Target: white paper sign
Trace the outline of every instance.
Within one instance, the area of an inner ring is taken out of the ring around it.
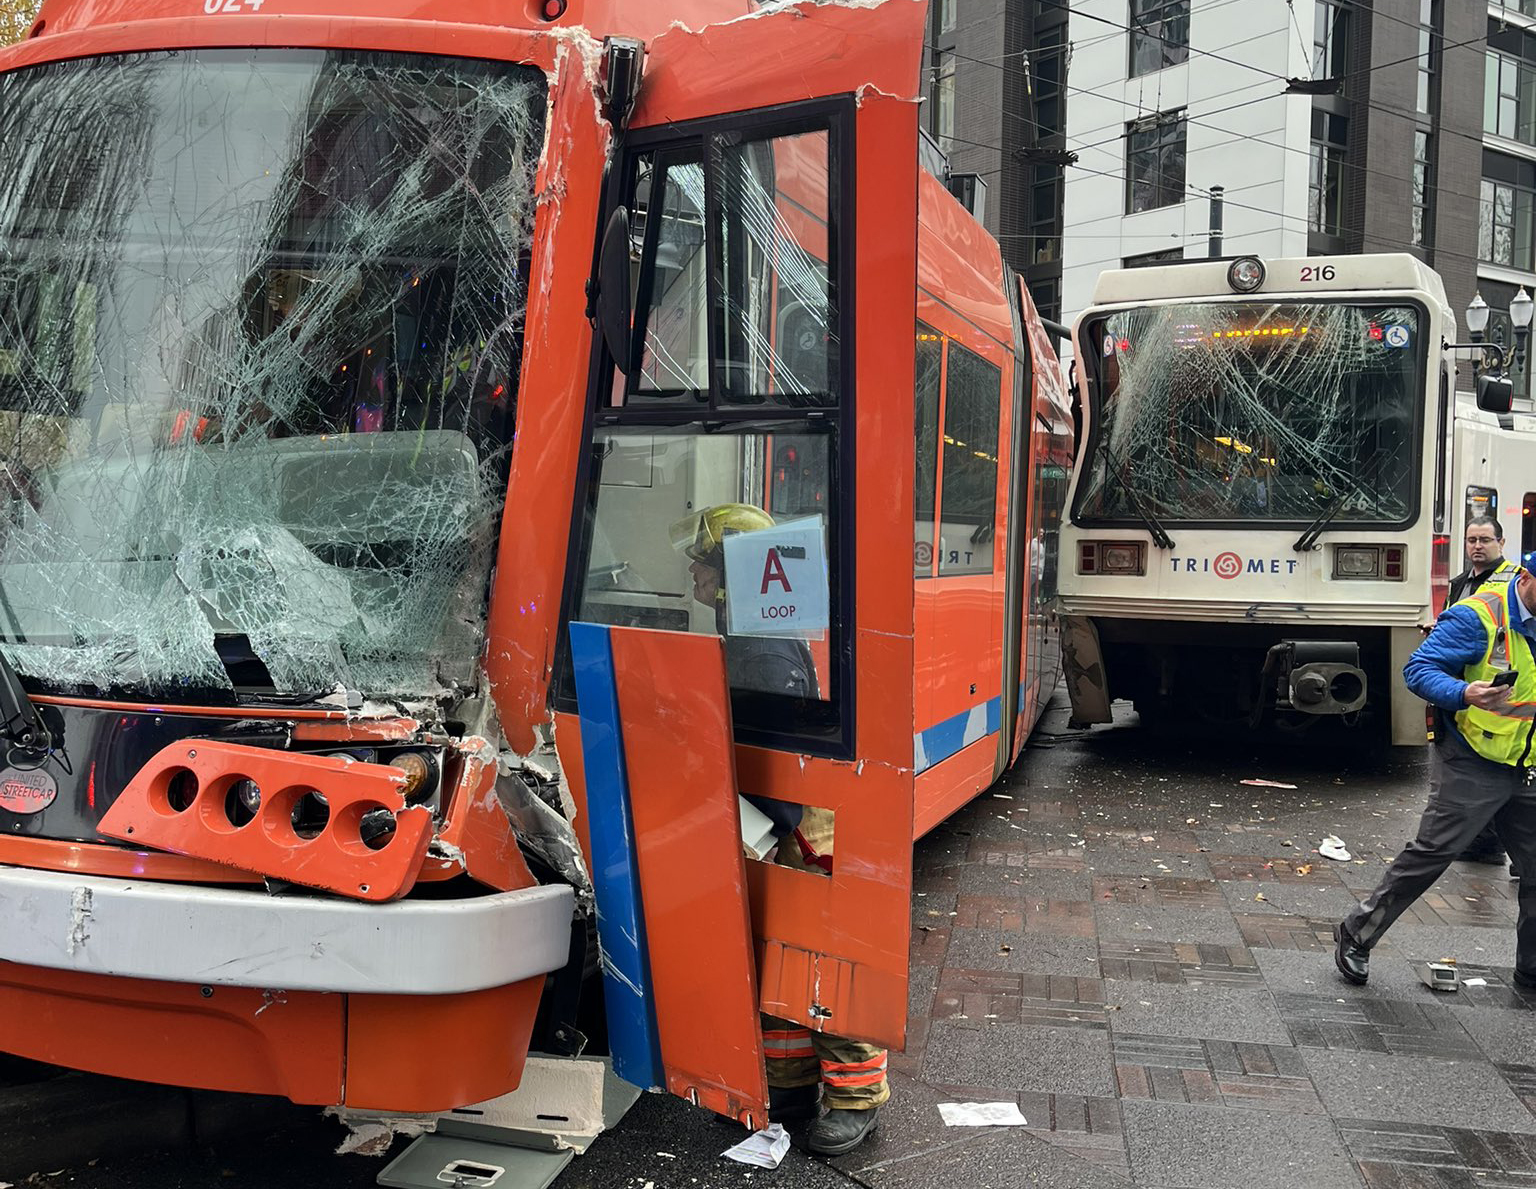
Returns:
[[[938,1108],[945,1126],[1026,1126],[1027,1122],[1015,1102],[991,1102],[987,1103],[939,1103]]]
[[[813,515],[752,532],[726,535],[723,542],[726,584],[727,629],[730,634],[806,638],[819,638],[829,629],[829,583],[823,517]]]

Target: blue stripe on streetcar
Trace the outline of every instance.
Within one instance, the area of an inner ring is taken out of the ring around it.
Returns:
[[[663,1085],[662,1063],[646,951],[646,939],[610,638],[607,626],[572,622],[570,632],[581,732],[598,929],[610,1050],[616,1074],[645,1090]]]

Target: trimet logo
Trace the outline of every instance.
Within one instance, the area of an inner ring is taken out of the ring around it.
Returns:
[[[1292,575],[1299,562],[1295,559],[1271,558],[1243,558],[1233,551],[1225,551],[1212,557],[1188,557],[1172,556],[1171,561],[1172,571],[1177,574],[1212,573],[1224,580],[1234,579],[1244,574],[1255,575]]]

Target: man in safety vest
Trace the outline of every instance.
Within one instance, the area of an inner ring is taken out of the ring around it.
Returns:
[[[1449,607],[1485,590],[1506,585],[1520,569],[1519,565],[1503,558],[1504,536],[1501,524],[1494,517],[1479,517],[1469,521],[1465,529],[1464,544],[1467,569],[1450,580],[1446,604]],[[1490,823],[1459,858],[1463,861],[1500,865],[1507,863],[1507,855],[1494,823]],[[1436,707],[1435,744],[1443,747],[1456,730],[1450,714]]]
[[[770,1122],[789,1123],[815,1120],[806,1137],[807,1148],[831,1157],[852,1151],[874,1131],[879,1108],[890,1098],[886,1049],[812,1030],[799,1023],[763,1015],[764,1043],[770,1100]],[[672,540],[689,557],[695,600],[716,610],[716,628],[724,638],[728,678],[732,687],[804,698],[818,697],[815,669],[808,647],[797,639],[735,635],[727,630],[724,541],[729,535],[774,527],[773,516],[753,504],[729,503],[709,507],[672,525]],[[748,798],[772,819],[779,840],[777,864],[825,874],[831,870],[834,823],[830,810],[795,806],[765,798]]]
[[[1431,634],[1407,662],[1404,673],[1409,690],[1454,715],[1456,733],[1442,753],[1432,759],[1431,795],[1416,836],[1392,863],[1376,890],[1335,928],[1336,964],[1343,978],[1358,985],[1367,982],[1370,950],[1400,914],[1433,884],[1491,820],[1495,821],[1519,871],[1536,871],[1536,783],[1532,744],[1536,723],[1536,552],[1523,557],[1523,567],[1506,585],[1477,593],[1443,613]],[[1516,944],[1515,983],[1536,990],[1536,878],[1521,883]]]

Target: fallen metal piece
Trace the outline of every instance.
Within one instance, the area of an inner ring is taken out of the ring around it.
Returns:
[[[1460,976],[1458,968],[1454,963],[1445,961],[1437,962],[1432,961],[1421,964],[1419,968],[1419,978],[1433,990],[1452,992],[1458,991],[1460,986]]]
[[[573,1150],[537,1151],[450,1135],[429,1135],[420,1137],[380,1173],[377,1184],[394,1189],[547,1189],[574,1158]]]

